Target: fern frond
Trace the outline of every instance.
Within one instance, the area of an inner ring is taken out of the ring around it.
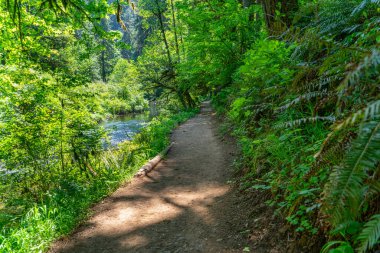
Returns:
[[[242,108],[245,110],[260,110],[264,108],[267,108],[273,105],[270,103],[259,103],[261,104],[257,104],[249,105]]]
[[[341,249],[337,252],[353,253],[353,250],[349,242],[345,241],[330,241],[323,246],[321,250],[321,253],[327,253],[331,252],[332,248],[337,249]]]
[[[355,15],[361,12],[369,6],[372,5],[380,5],[380,0],[364,0],[352,11],[352,15]]]
[[[309,91],[320,90],[326,86],[334,82],[334,81],[338,81],[343,79],[343,73],[336,73],[338,74],[327,76],[323,76],[315,81],[307,84],[307,87]]]
[[[380,70],[380,53],[377,49],[373,49],[370,55],[366,56],[363,60],[353,71],[349,72],[345,78],[339,86],[338,89],[341,97],[349,87],[353,86],[358,83],[360,79],[363,74],[364,70],[369,70],[367,69],[373,68],[374,70],[374,74],[378,74]]]
[[[379,116],[380,114],[380,100],[378,100],[373,102],[369,103],[367,107],[354,113],[348,117],[341,123],[334,127],[335,131],[340,129],[349,125],[352,125],[359,121],[365,121],[372,120]]]
[[[323,35],[327,35],[327,34],[331,35],[335,34],[340,33],[343,27],[347,27],[350,21],[352,11],[356,5],[356,1],[348,0],[344,1],[326,1],[323,10],[319,14],[318,22],[317,24],[319,28],[319,33]]]
[[[290,102],[280,107],[276,110],[276,112],[280,112],[285,110],[294,105],[297,104],[302,101],[308,101],[316,97],[321,97],[325,96],[329,94],[325,88],[324,90],[320,91],[315,91],[304,94],[296,98]]]
[[[328,121],[333,122],[337,119],[333,116],[314,116],[316,117],[311,117],[298,119],[293,121],[289,121],[278,125],[274,127],[278,129],[286,127],[289,128],[290,128],[301,125],[302,124],[311,123],[319,121]]]
[[[250,105],[243,108],[245,110],[251,110],[254,115],[256,115],[267,110],[273,106],[271,103],[260,103],[262,104]]]
[[[318,153],[317,152],[314,156],[316,159],[323,151],[326,145],[328,144],[335,134],[345,127],[351,125],[352,125],[360,121],[367,121],[376,119],[380,114],[380,100],[378,100],[368,104],[367,107],[352,114],[345,119],[340,123],[335,126],[334,125],[333,131],[329,133],[325,140],[324,140]]]
[[[356,24],[349,26],[342,30],[343,33],[348,33],[350,34],[358,30],[360,30],[358,29],[362,27],[362,25],[360,24]]]
[[[371,182],[367,191],[367,195],[371,196],[372,197],[380,193],[380,182],[376,180],[372,180],[372,182]]]
[[[359,253],[363,253],[373,248],[373,246],[374,246],[379,243],[380,235],[380,214],[377,214],[372,216],[370,220],[365,224],[363,229],[359,235],[358,234],[357,240],[360,242],[358,247],[357,250]]]
[[[330,216],[330,220],[333,225],[336,225],[350,219],[354,220],[357,216],[359,212],[359,207],[363,198],[362,193],[363,193],[362,188],[368,171],[373,170],[380,157],[380,119],[363,124],[358,138],[353,142],[351,150],[347,155],[343,166],[335,168],[331,174],[329,180],[324,189],[324,212]]]

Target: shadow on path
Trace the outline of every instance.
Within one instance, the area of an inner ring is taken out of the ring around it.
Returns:
[[[176,129],[172,136],[173,146],[166,159],[159,164],[147,177],[136,179],[126,186],[119,189],[112,195],[94,208],[94,215],[71,236],[60,240],[53,245],[50,253],[83,253],[162,252],[241,252],[244,245],[240,245],[244,236],[244,211],[237,205],[238,201],[234,193],[227,184],[230,174],[230,165],[232,161],[233,146],[221,142],[217,136],[212,112],[208,104],[204,104],[201,113]]]

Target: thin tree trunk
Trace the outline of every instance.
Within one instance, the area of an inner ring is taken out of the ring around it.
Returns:
[[[186,57],[185,44],[184,46],[183,36],[182,29],[179,29],[179,34],[181,45],[183,57]],[[180,27],[181,27],[180,18],[178,21]]]
[[[294,15],[294,14],[299,8],[298,0],[282,0],[281,3],[281,13],[282,13],[286,14],[282,16],[281,19],[286,25],[287,27],[291,27]]]
[[[61,100],[61,109],[60,126],[60,150],[61,168],[62,172],[64,172],[64,166],[65,168],[64,160],[63,143],[63,131],[64,111],[64,101],[62,97]]]
[[[282,28],[281,30],[276,23],[276,16],[275,18],[276,11],[276,7],[278,0],[263,0],[262,3],[263,7],[264,15],[266,26],[270,35],[275,35],[279,33],[279,29],[281,32]]]
[[[298,9],[298,0],[262,0],[262,4],[263,8],[265,21],[268,31],[271,36],[279,35],[285,31],[292,23],[294,11],[295,13]],[[280,15],[277,14],[280,13]]]
[[[159,21],[160,28],[163,39],[165,46],[168,59],[169,65],[172,66],[172,60],[169,47],[166,36],[165,31],[165,29],[163,21],[163,15],[158,2],[157,3],[157,0],[155,2],[157,6],[158,15],[156,15]]]
[[[2,49],[1,55],[0,53],[1,57],[0,64],[2,65],[6,65],[7,61],[6,58],[7,60],[7,51],[3,51]]]
[[[106,79],[105,58],[105,51],[104,49],[101,53],[101,73],[103,82],[104,82],[108,81]],[[102,43],[104,46],[105,44],[104,39]]]
[[[195,103],[193,98],[191,96],[188,90],[187,89],[184,93],[187,103],[189,108],[193,108],[195,107]]]
[[[177,32],[176,22],[175,13],[174,7],[173,0],[170,0],[171,9],[172,13],[172,18],[173,26],[175,41],[176,53],[178,58],[178,62],[180,62],[179,46]]]
[[[187,104],[182,93],[179,91],[177,91],[177,94],[182,105],[186,110],[187,108]]]

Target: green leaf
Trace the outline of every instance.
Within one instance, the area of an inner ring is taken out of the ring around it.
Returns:
[[[380,235],[380,214],[377,214],[372,216],[370,220],[365,224],[363,229],[359,235],[358,234],[357,240],[359,241],[359,245],[357,249],[359,253],[365,252],[368,250],[372,249],[375,245],[379,243]]]

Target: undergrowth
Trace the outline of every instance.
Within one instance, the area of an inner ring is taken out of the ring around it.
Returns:
[[[164,149],[169,143],[169,136],[172,129],[194,115],[196,111],[189,111],[167,116],[160,116],[152,120],[146,128],[136,135],[132,141],[126,141],[119,145],[118,149],[105,151],[98,156],[93,158],[93,164],[98,164],[94,168],[96,175],[89,178],[77,171],[68,172],[51,182],[54,186],[47,191],[40,194],[39,201],[35,202],[19,198],[18,203],[13,202],[13,206],[4,206],[0,211],[2,226],[0,233],[0,252],[15,252],[22,253],[43,252],[48,248],[52,241],[63,235],[70,233],[79,223],[87,218],[89,214],[88,210],[91,206],[110,194],[121,185],[132,178],[138,169],[148,160]],[[23,212],[8,212],[22,207]]]
[[[232,85],[223,89],[212,98],[215,110],[227,117],[227,126],[238,139],[242,156],[237,162],[237,173],[240,177],[238,186],[245,191],[259,190],[269,193],[271,197],[267,204],[276,208],[276,213],[290,224],[295,238],[315,238],[300,241],[301,246],[308,248],[317,248],[326,243],[321,252],[372,252],[379,248],[380,230],[379,223],[380,123],[379,80],[380,68],[379,45],[379,1],[326,1],[318,4],[317,19],[310,19],[310,25],[300,24],[292,26],[282,39],[258,39],[244,55],[241,66],[234,72]],[[300,16],[308,10],[300,10]]]

